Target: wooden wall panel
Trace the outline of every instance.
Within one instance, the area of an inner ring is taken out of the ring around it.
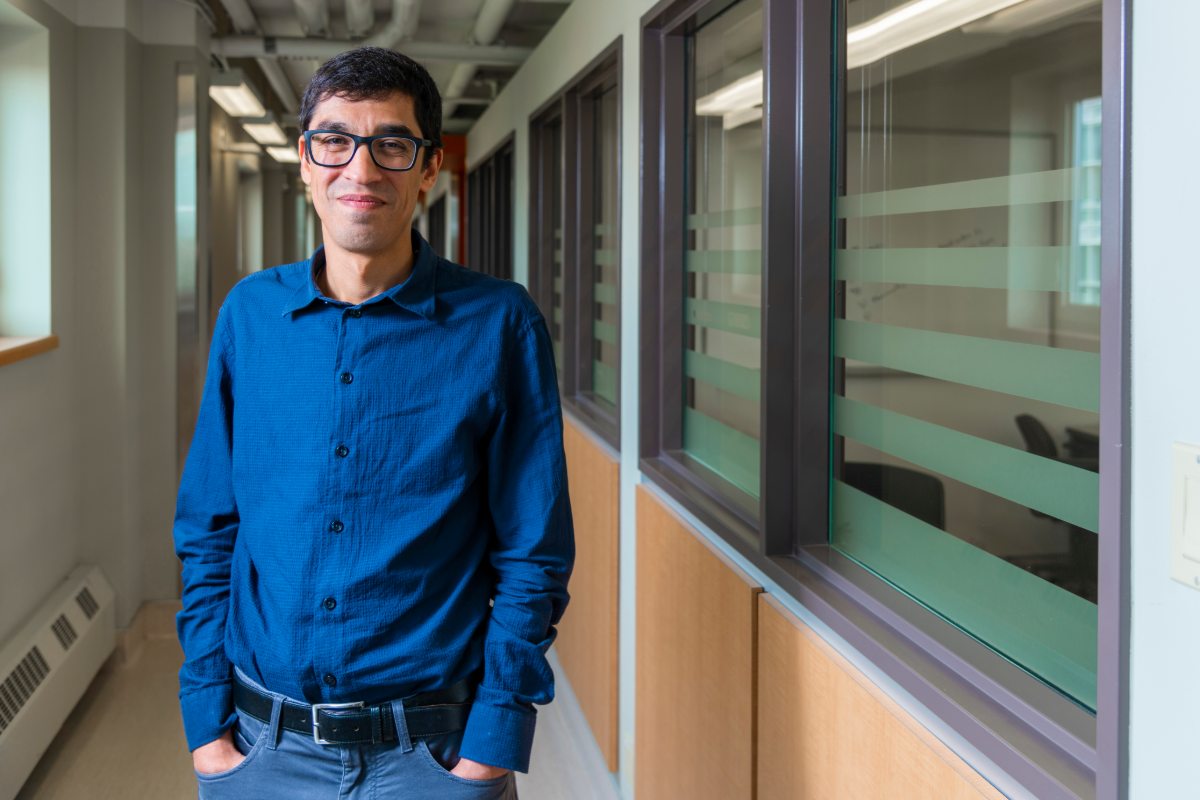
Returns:
[[[1003,796],[771,596],[763,595],[759,599],[758,640],[758,787],[760,800],[825,800],[867,800],[902,797],[909,800],[1003,800]]]
[[[754,797],[755,627],[757,585],[692,531],[645,488],[639,487],[637,499],[637,587],[635,765],[635,795],[638,800],[749,800]]]
[[[569,419],[564,418],[564,442],[576,541],[576,563],[569,586],[571,599],[559,629],[556,651],[611,772],[618,770],[618,619],[619,559],[619,464],[605,447]]]

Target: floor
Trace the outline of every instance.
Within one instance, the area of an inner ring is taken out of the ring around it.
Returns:
[[[181,652],[173,637],[148,638],[139,657],[126,667],[115,655],[102,669],[18,795],[17,800],[193,800],[196,796],[190,757],[184,745],[176,695]],[[553,652],[550,659],[557,678],[556,702],[541,708],[529,775],[518,774],[520,800],[618,800],[614,779],[606,767]]]

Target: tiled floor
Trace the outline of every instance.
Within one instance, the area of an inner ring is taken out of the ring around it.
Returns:
[[[185,748],[176,697],[178,668],[182,657],[174,638],[149,639],[140,657],[131,666],[118,666],[116,657],[103,668],[27,782],[16,800],[191,800],[196,797],[190,757]],[[517,776],[521,800],[617,800],[613,778],[606,770],[598,748],[588,732],[574,697],[553,656],[551,660],[558,682],[556,702],[540,709],[530,775]]]

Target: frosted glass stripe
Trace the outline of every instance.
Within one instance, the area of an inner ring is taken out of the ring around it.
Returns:
[[[900,189],[840,197],[836,204],[837,218],[853,218],[1041,203],[1072,200],[1077,172],[1098,167],[1080,167]]]
[[[838,250],[836,260],[836,279],[843,280],[973,288],[1036,291],[1063,291],[1067,285],[1069,247],[974,247],[950,248],[860,249]]]
[[[596,359],[593,363],[593,392],[611,404],[616,405],[616,376],[614,368]]]
[[[761,207],[748,208],[687,215],[687,226],[689,230],[719,228],[761,224]]]
[[[561,369],[562,359],[562,345],[560,341],[553,341],[552,344],[556,366],[559,369]]]
[[[618,251],[613,249],[598,249],[594,251],[594,264],[602,266],[613,266],[617,265],[618,257]]]
[[[759,441],[690,407],[685,407],[683,417],[683,446],[687,453],[750,495],[758,497],[760,489],[759,462]]]
[[[595,339],[615,346],[617,343],[617,338],[618,334],[616,326],[612,324],[599,321],[593,321],[593,335]]]
[[[561,325],[563,321],[563,312],[561,308],[557,307],[553,309],[553,321]]]
[[[553,279],[553,291],[557,294],[561,294],[563,290],[563,278],[559,277]]]
[[[833,486],[834,515],[832,544],[993,648],[1094,710],[1096,701],[1097,606],[1010,563],[837,480]]]
[[[716,329],[758,338],[761,330],[761,313],[759,308],[750,306],[689,298],[685,300],[684,313],[685,323],[698,326]]]
[[[835,395],[834,402],[834,428],[837,433],[873,448],[1024,506],[1037,510],[1093,532],[1098,532],[1099,477],[1096,473],[890,411]]]
[[[616,225],[608,224],[597,224],[594,228],[594,232],[596,236],[601,236],[616,235]]]
[[[1098,354],[1079,351],[847,320],[834,320],[834,351],[837,356],[1017,396],[1095,412],[1099,411],[1100,360]]]
[[[563,249],[554,249],[553,252],[552,260],[554,264],[561,265],[563,262]]]
[[[690,350],[684,350],[684,372],[686,376],[715,387],[723,391],[754,401],[759,401],[761,392],[761,374],[759,369],[746,367]]]
[[[761,265],[762,261],[761,250],[690,250],[685,253],[685,264],[688,272],[701,273],[720,273],[757,275],[761,274]]]
[[[603,283],[594,283],[593,298],[595,302],[607,305],[617,306],[619,302],[617,288],[615,285]]]

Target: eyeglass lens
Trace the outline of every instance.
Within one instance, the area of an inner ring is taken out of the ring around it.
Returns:
[[[386,137],[370,141],[371,153],[378,165],[387,169],[404,170],[410,169],[415,160],[418,148],[416,143],[410,139],[401,137]],[[321,166],[340,166],[349,163],[355,151],[356,142],[348,136],[332,133],[317,133],[310,137],[311,154],[314,161]]]

